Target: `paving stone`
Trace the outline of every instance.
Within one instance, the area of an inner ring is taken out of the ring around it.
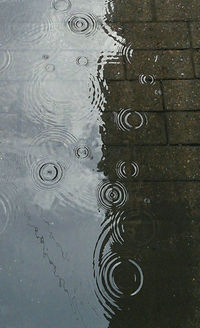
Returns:
[[[200,108],[200,81],[198,80],[175,80],[169,81],[171,80],[167,81],[163,81],[163,85],[165,104],[167,110],[199,110]]]
[[[194,62],[195,70],[195,74],[197,78],[200,78],[200,50],[195,50],[193,53]]]
[[[119,110],[122,108],[130,108],[133,110],[146,111],[151,110],[155,111],[159,111],[163,110],[162,96],[162,92],[160,82],[158,81],[153,84],[152,85],[148,83],[143,85],[137,81],[113,81],[108,83],[108,92],[106,95],[106,102],[107,100],[106,109],[108,111]]]
[[[191,21],[190,26],[192,37],[192,46],[195,48],[200,48],[200,23],[198,22],[192,22]]]
[[[147,113],[149,114],[134,112],[124,112],[122,113],[110,113],[106,112],[102,114],[102,118],[104,125],[100,129],[102,136],[103,142],[107,145],[122,145],[161,144],[165,144],[166,140],[164,114],[160,113]],[[143,120],[144,124],[139,128]]]
[[[171,212],[170,208],[176,209],[176,212],[180,214],[183,220],[185,218],[191,222],[192,219],[196,220],[199,224],[200,210],[200,181],[186,182],[153,182],[136,182],[134,183],[130,183],[130,186],[126,185],[126,187],[129,192],[129,202],[132,204],[133,208],[143,208],[150,212],[158,220],[172,220],[176,217],[175,213]]]
[[[199,19],[200,17],[200,11],[199,0],[155,0],[157,17],[158,20],[187,20],[185,21]]]
[[[104,78],[107,80],[124,80],[125,78],[125,70],[124,66],[126,66],[122,63],[109,63],[104,66]]]
[[[151,0],[139,0],[129,1],[115,0],[114,5],[114,9],[109,8],[109,12],[106,18],[110,21],[120,22],[143,21],[148,21],[152,19],[151,4]]]
[[[137,178],[143,180],[200,180],[199,150],[197,147],[193,147],[187,146],[183,147],[175,146],[176,147],[168,146],[153,147],[147,146],[149,147],[137,147],[133,149],[132,154],[132,160],[136,161],[139,167],[140,173]]]
[[[124,24],[124,36],[127,43],[131,43],[134,49],[155,49],[186,48],[190,47],[189,35],[188,31],[187,24],[183,22],[177,23],[130,23]]]
[[[191,55],[189,50],[177,50],[163,51],[157,50],[159,51],[134,51],[132,59],[131,64],[127,64],[127,79],[135,79],[142,75],[148,76],[151,75],[158,79],[179,79],[192,78],[194,77],[191,59]]]
[[[181,112],[179,113],[168,113],[167,116],[167,121],[169,138],[169,142],[173,144],[200,144],[200,112]]]
[[[123,182],[130,181],[134,182],[138,180],[143,181],[147,180],[152,181],[183,180],[191,181],[194,180],[200,180],[199,150],[197,147],[185,146],[140,146],[142,147],[137,146],[129,148],[125,147],[107,146],[103,151],[104,158],[101,162],[101,168],[109,178],[115,180],[117,179]]]

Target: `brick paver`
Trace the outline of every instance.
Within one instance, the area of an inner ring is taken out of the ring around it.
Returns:
[[[128,65],[127,74],[127,79],[137,79],[141,74],[148,75],[152,75],[156,77],[154,78],[161,79],[179,79],[192,78],[194,77],[193,68],[191,60],[191,54],[189,50],[185,50],[179,51],[181,50],[151,51],[138,51],[140,50],[134,52],[132,60],[132,64]]]
[[[134,23],[124,24],[124,36],[127,43],[131,43],[134,49],[176,49],[189,48],[190,46],[189,35],[187,23],[183,22],[156,23],[152,23]]]
[[[163,111],[162,92],[160,81],[156,81],[153,85],[147,84],[143,85],[137,81],[113,81],[108,83],[108,93],[106,99],[107,99],[106,110],[111,111],[117,111],[123,108],[131,108],[132,110],[145,111]],[[143,96],[145,91],[145,97]]]
[[[163,86],[165,103],[167,111],[168,110],[199,110],[200,108],[200,81],[198,80],[171,80],[166,81],[163,81]]]

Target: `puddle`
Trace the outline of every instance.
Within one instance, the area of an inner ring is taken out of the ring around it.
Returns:
[[[178,327],[187,328],[199,326],[199,199],[199,114],[200,102],[199,91],[198,38],[199,32],[197,20],[200,16],[199,7],[194,0],[195,11],[192,4],[176,0],[167,6],[163,1],[61,0],[33,1],[24,0],[0,1],[0,165],[1,179],[0,204],[0,242],[1,250],[0,273],[0,326],[4,328],[33,328],[38,327],[80,328]],[[178,12],[176,6],[179,2],[183,4]]]

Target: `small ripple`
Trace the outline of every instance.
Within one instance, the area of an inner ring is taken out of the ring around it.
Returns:
[[[117,174],[120,179],[125,179],[129,176],[133,177],[137,177],[139,174],[139,167],[137,163],[136,162],[132,162],[127,164],[127,163],[123,161],[119,161],[116,166],[116,172]]]
[[[83,159],[90,158],[91,160],[92,156],[91,149],[82,141],[81,141],[75,146],[74,150],[75,156],[79,159]]]
[[[31,173],[34,183],[41,189],[51,189],[57,187],[57,186],[62,179],[63,177],[63,170],[64,164],[59,163],[58,161],[46,159],[43,159],[33,164],[31,169]]]
[[[98,21],[96,17],[92,14],[88,13],[79,13],[79,12],[72,15],[65,20],[65,24],[70,30],[72,32],[78,35],[83,35],[87,37],[91,36],[96,33],[96,32],[98,28]]]
[[[141,85],[145,85],[149,84],[150,85],[154,85],[155,83],[155,77],[152,75],[146,75],[143,74],[139,75],[139,82]]]
[[[97,198],[99,206],[105,209],[110,209],[113,207],[119,207],[123,206],[126,202],[128,198],[128,194],[126,188],[119,182],[112,183],[108,182],[104,182],[99,184],[97,188]]]
[[[114,113],[114,119],[116,124],[120,130],[125,131],[130,131],[131,129],[135,129],[135,130],[139,129],[144,126],[148,124],[148,120],[146,115],[145,113],[141,113],[136,111],[132,112],[131,109],[121,109],[119,113]]]
[[[83,56],[79,56],[76,60],[77,65],[82,66],[87,66],[89,62],[87,57]]]

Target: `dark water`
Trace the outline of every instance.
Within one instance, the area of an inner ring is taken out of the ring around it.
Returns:
[[[0,246],[1,250],[0,269],[0,328],[84,328],[148,328],[195,328],[199,327],[199,183],[200,178],[199,167],[198,129],[195,124],[200,118],[192,111],[184,118],[178,114],[186,115],[185,103],[192,110],[199,100],[198,77],[192,75],[186,51],[192,51],[192,44],[188,32],[189,24],[198,18],[192,4],[182,1],[179,9],[174,5],[161,9],[169,1],[144,1],[66,0],[0,0],[0,176],[1,180],[0,199]],[[175,81],[183,82],[181,95],[174,96],[176,90]],[[158,25],[149,22],[156,20]]]

